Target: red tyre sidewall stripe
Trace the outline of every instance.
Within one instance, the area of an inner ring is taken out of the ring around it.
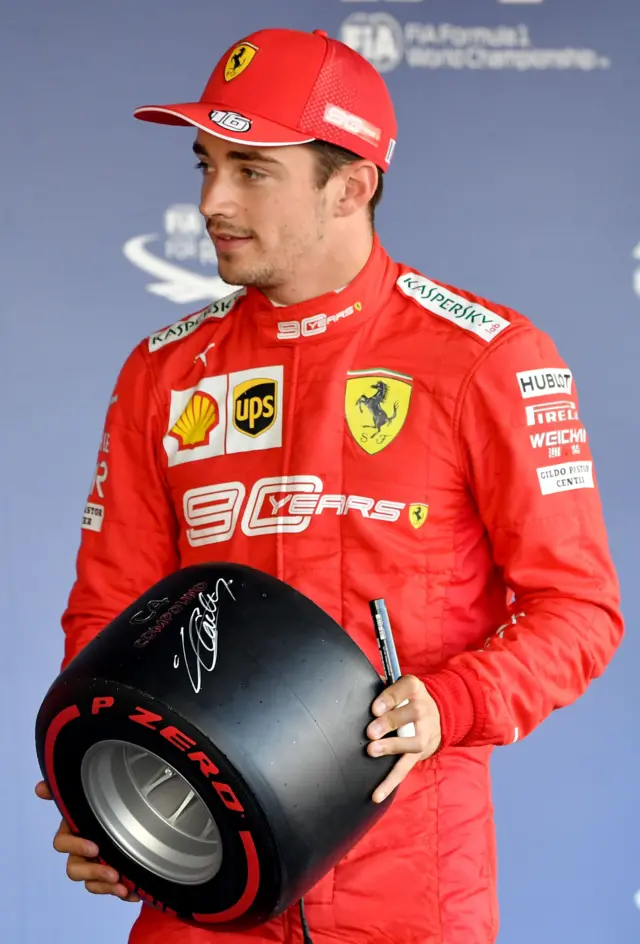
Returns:
[[[253,903],[259,890],[260,878],[260,867],[256,847],[251,833],[242,830],[239,834],[243,844],[247,861],[247,881],[244,892],[235,905],[217,914],[194,914],[193,919],[199,923],[208,924],[219,923],[233,920],[243,915]]]
[[[244,848],[247,865],[247,881],[242,895],[234,905],[224,911],[213,914],[193,914],[193,920],[203,924],[215,924],[230,921],[242,916],[252,905],[258,893],[260,884],[260,865],[253,837],[249,831],[240,831],[239,836]],[[76,705],[71,705],[61,711],[52,721],[48,728],[45,740],[45,769],[48,783],[61,813],[73,831],[78,833],[78,828],[71,817],[59,791],[55,771],[54,758],[56,741],[62,729],[72,721],[80,717],[80,711]]]
[[[55,744],[60,732],[66,725],[80,716],[80,711],[75,704],[62,710],[53,720],[48,728],[45,740],[45,768],[48,782],[58,807],[61,813],[73,831],[78,833],[78,829],[70,815],[62,798],[57,783],[54,761]]]

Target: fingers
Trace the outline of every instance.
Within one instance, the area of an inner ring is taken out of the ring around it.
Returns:
[[[52,800],[53,797],[49,789],[44,781],[41,781],[36,784],[35,788],[35,792],[38,797],[42,799],[48,800]]]
[[[418,719],[418,711],[415,703],[408,703],[386,711],[383,715],[369,724],[366,732],[368,737],[372,739],[376,742],[391,732],[396,730],[406,724],[414,722]],[[405,739],[408,744],[416,739],[410,737]],[[412,749],[408,745],[407,749]],[[383,753],[374,751],[373,753]]]
[[[436,704],[423,682],[414,676],[404,676],[380,693],[372,705],[372,711],[377,717],[367,726],[367,734],[377,747],[369,745],[368,750],[373,756],[394,753],[420,752],[430,756],[441,744],[441,726],[439,712]],[[394,739],[386,736],[397,731],[397,735]]]
[[[119,874],[113,869],[96,862],[92,862],[81,856],[71,854],[68,859],[66,871],[68,876],[72,881],[90,883],[112,892],[119,880]]]
[[[119,898],[124,901],[133,903],[141,901],[136,895],[130,894],[127,888],[123,885],[119,883],[115,884],[96,882],[85,882],[86,890],[92,894],[101,895],[111,895]]]
[[[384,690],[373,703],[372,708],[373,714],[379,717],[383,715],[388,711],[393,710],[403,702],[407,700],[414,700],[418,699],[425,694],[425,685],[416,677],[411,675],[403,676]]]
[[[100,895],[110,894],[128,902],[139,902],[140,898],[129,890],[120,880],[118,872],[110,867],[90,860],[84,856],[71,853],[68,858],[66,871],[69,878],[75,882],[83,882],[90,893]],[[71,838],[86,846],[92,844],[74,837],[66,837],[61,840],[63,846],[68,844]]]
[[[75,882],[83,882],[87,891],[97,895],[113,895],[126,902],[137,903],[141,899],[123,884],[117,871],[107,865],[94,861],[99,854],[98,845],[72,833],[68,823],[63,818],[53,840],[53,846],[56,851],[68,855],[66,870],[68,878]],[[36,791],[41,798],[47,785],[37,784]]]
[[[373,757],[378,757],[386,755],[404,754],[421,755],[424,750],[424,738],[417,736],[411,737],[386,737],[381,740],[375,740],[369,743],[367,747],[368,754]]]
[[[404,754],[397,762],[389,774],[385,779],[375,790],[372,795],[373,802],[379,803],[383,802],[398,785],[402,782],[413,767],[415,766],[419,759],[419,755],[415,754]]]
[[[67,875],[74,882],[84,882],[86,890],[93,894],[100,895],[111,895],[128,902],[140,902],[139,897],[131,892],[124,884],[120,882],[118,873],[109,867],[90,862],[83,858],[75,856],[70,856],[67,865]]]
[[[429,718],[420,718],[417,722],[415,728],[416,732],[415,736],[384,737],[372,740],[367,746],[367,751],[370,756],[375,757],[386,755],[398,755],[407,754],[419,759],[425,759],[433,754],[438,750],[441,740],[441,733],[439,725]]]
[[[418,762],[432,756],[439,749],[442,739],[441,723],[437,705],[424,683],[413,675],[402,677],[385,689],[375,700],[372,706],[372,713],[377,717],[367,726],[367,735],[371,740],[366,749],[370,756],[401,755],[384,781],[377,787],[372,796],[373,802],[380,803],[399,785]],[[387,736],[397,731],[396,737]]]
[[[119,898],[124,901],[134,903],[140,901],[139,897],[132,893],[121,883],[104,882],[96,881],[85,881],[85,889],[92,894],[101,895],[111,895]]]
[[[127,890],[123,885],[93,881],[86,881],[85,886],[86,890],[92,894],[99,895],[110,895],[124,899],[126,898],[128,894]]]
[[[69,825],[63,820],[53,840],[53,847],[58,852],[67,854],[81,858],[94,858],[99,854],[99,850],[96,844],[71,833]]]

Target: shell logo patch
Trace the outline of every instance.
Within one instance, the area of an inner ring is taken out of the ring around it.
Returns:
[[[220,412],[219,407],[214,397],[204,391],[197,391],[191,398],[178,420],[170,430],[169,435],[174,436],[179,442],[179,450],[190,449],[206,444],[209,439],[209,434],[220,423]]]

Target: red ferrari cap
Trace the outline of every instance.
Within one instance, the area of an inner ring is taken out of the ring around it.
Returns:
[[[349,149],[362,158],[373,160],[384,172],[388,169],[396,143],[397,127],[394,109],[388,89],[378,71],[358,53],[320,29],[310,33],[287,29],[269,29],[253,33],[227,50],[216,66],[199,101],[175,104],[143,106],[134,111],[135,118],[164,124],[193,125],[224,140],[258,146],[296,145],[318,139]]]

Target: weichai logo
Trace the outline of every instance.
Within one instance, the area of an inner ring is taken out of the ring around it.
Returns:
[[[277,415],[277,382],[268,378],[255,378],[243,382],[235,387],[233,393],[233,425],[242,433],[252,437],[256,437],[264,433],[274,425]]]

